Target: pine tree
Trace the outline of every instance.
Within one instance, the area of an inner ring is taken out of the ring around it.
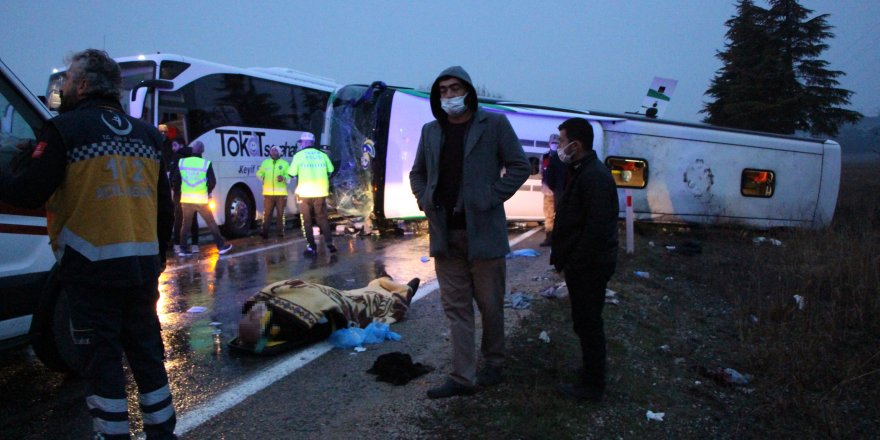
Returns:
[[[842,71],[828,70],[829,63],[818,57],[829,47],[825,41],[834,37],[825,14],[810,18],[813,11],[802,7],[797,0],[769,0],[770,8],[766,9],[756,6],[749,0],[741,0],[737,5],[738,15],[727,21],[728,30],[725,51],[717,54],[724,64],[717,73],[706,93],[716,100],[705,105],[703,112],[709,115],[704,121],[718,125],[790,134],[798,130],[808,131],[814,134],[835,135],[842,124],[856,122],[863,116],[857,112],[841,108],[848,104],[853,92],[839,88],[838,78],[845,75]]]
[[[723,65],[717,72],[706,94],[715,97],[714,101],[706,104],[702,112],[709,115],[704,121],[711,124],[737,128],[772,131],[772,127],[769,123],[772,110],[766,95],[772,91],[765,89],[768,84],[764,79],[768,70],[773,69],[774,60],[770,46],[770,37],[766,29],[767,11],[754,5],[751,0],[740,0],[737,5],[738,14],[725,23],[727,27],[725,51],[719,51],[716,56],[722,61]]]

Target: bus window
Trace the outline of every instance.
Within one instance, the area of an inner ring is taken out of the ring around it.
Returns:
[[[648,177],[648,163],[645,159],[617,157],[612,156],[605,159],[605,164],[609,169],[618,187],[627,188],[646,188]]]
[[[189,67],[190,67],[190,63],[178,62],[180,61],[163,60],[160,65],[160,79],[173,80]]]
[[[748,197],[756,197],[767,198],[772,197],[775,189],[775,172],[768,170],[746,169],[742,171],[741,186],[741,195]]]

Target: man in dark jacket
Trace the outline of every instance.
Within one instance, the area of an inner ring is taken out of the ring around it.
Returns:
[[[602,311],[604,306],[606,285],[615,270],[618,247],[618,231],[617,222],[619,209],[616,185],[607,167],[600,161],[592,148],[594,136],[592,126],[584,118],[571,118],[560,125],[558,156],[568,166],[565,184],[557,207],[550,262],[557,270],[563,272],[569,292],[574,330],[580,340],[584,366],[579,371],[579,382],[572,384],[560,384],[556,386],[560,393],[578,400],[601,401],[605,390],[606,347]]]
[[[437,120],[424,124],[410,177],[411,189],[429,222],[430,256],[434,256],[442,303],[451,328],[453,363],[451,375],[443,385],[428,391],[428,398],[441,398],[475,393],[475,385],[490,386],[501,382],[505,357],[504,340],[503,296],[505,292],[506,264],[505,256],[509,251],[504,203],[518,190],[530,174],[530,167],[517,135],[504,115],[481,110],[469,75],[459,65],[442,71],[432,86],[430,97],[431,109]],[[484,368],[477,375],[473,302],[475,300],[480,311],[483,327],[481,350],[485,363]]]
[[[59,262],[59,277],[69,301],[71,334],[80,354],[87,386],[87,401],[97,438],[129,438],[128,409],[126,382],[122,359],[124,352],[138,387],[145,431],[148,439],[176,438],[173,433],[176,420],[164,365],[164,350],[156,307],[159,296],[158,277],[164,267],[164,250],[171,233],[172,209],[169,185],[161,152],[161,138],[157,129],[125,114],[120,104],[121,74],[119,66],[103,51],[89,49],[73,55],[62,85],[60,115],[48,122],[33,152],[30,166],[13,178],[0,174],[0,200],[23,207],[34,208],[45,205],[50,243]]]

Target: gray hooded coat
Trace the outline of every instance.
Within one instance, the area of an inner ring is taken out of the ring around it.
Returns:
[[[434,193],[438,184],[440,152],[445,142],[444,129],[448,119],[446,113],[442,110],[438,85],[440,78],[451,76],[463,81],[468,89],[467,105],[474,113],[465,141],[462,180],[456,207],[457,211],[465,213],[467,228],[469,260],[482,260],[503,257],[510,251],[507,235],[507,224],[503,203],[516,192],[529,176],[530,167],[520,142],[509,121],[503,114],[488,112],[478,107],[477,95],[468,74],[460,66],[453,66],[443,71],[434,82],[430,94],[431,108],[436,120],[423,125],[419,143],[410,177],[411,188],[420,208],[429,220],[430,256],[446,256],[448,249],[448,231],[446,225],[446,208],[435,202]]]

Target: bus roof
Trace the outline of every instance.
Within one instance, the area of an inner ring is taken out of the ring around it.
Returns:
[[[281,67],[274,67],[266,68],[262,67],[242,68],[175,54],[158,53],[134,56],[113,58],[118,62],[153,61],[159,63],[166,60],[186,63],[213,70],[218,73],[226,73],[241,74],[289,83],[291,80],[311,86],[315,88],[333,91],[340,85],[330,78]]]

